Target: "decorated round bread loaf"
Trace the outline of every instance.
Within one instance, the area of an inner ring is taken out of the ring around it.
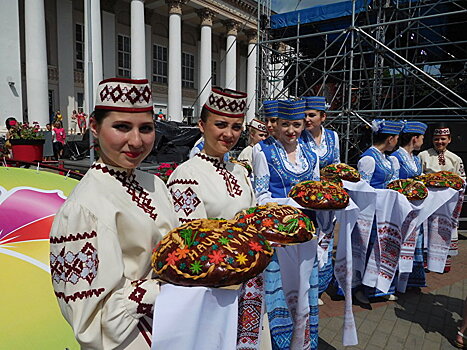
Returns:
[[[343,188],[333,183],[325,181],[304,181],[294,186],[289,193],[289,197],[293,198],[297,203],[306,208],[313,209],[341,209],[346,207],[349,203],[349,195]]]
[[[408,200],[419,200],[424,199],[428,196],[428,191],[426,187],[422,182],[411,179],[401,179],[399,180],[395,180],[389,183],[387,186],[388,189],[396,190],[406,196]]]
[[[461,189],[464,183],[463,179],[458,175],[448,171],[441,171],[439,172],[422,175],[415,178],[420,181],[421,181],[428,187],[449,187],[457,190]]]
[[[273,251],[268,241],[252,226],[238,227],[235,220],[198,219],[185,224],[169,232],[153,251],[152,260],[153,269],[160,279],[173,284],[187,286],[224,287],[241,284],[259,274],[264,270],[270,261]]]
[[[314,238],[315,228],[312,221],[300,210],[291,206],[285,205],[279,205],[276,203],[268,203],[267,205],[254,207],[239,212],[235,217],[238,226],[243,227],[247,225],[253,225],[267,240],[282,244],[295,244],[305,242]]]
[[[333,183],[340,186],[341,187],[343,187],[343,183],[341,179],[341,178],[336,175],[324,175],[320,176],[320,178],[321,181],[326,181],[332,183]]]
[[[360,181],[360,175],[358,171],[354,168],[348,165],[343,163],[337,164],[332,164],[322,168],[320,172],[322,176],[328,176],[337,175],[340,179],[353,182],[357,182]]]

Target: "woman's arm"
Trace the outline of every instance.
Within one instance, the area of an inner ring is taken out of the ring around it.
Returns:
[[[53,286],[62,313],[73,329],[76,338],[84,349],[105,349],[117,347],[135,330],[142,315],[152,315],[152,308],[159,290],[159,283],[154,280],[145,280],[143,275],[141,280],[130,280],[124,276],[124,258],[118,237],[129,232],[116,232],[114,228],[104,222],[105,218],[98,217],[78,204],[70,201],[61,208],[54,221],[50,237],[50,263]],[[106,219],[111,220],[111,213]]]
[[[374,173],[375,169],[375,159],[369,156],[363,156],[359,161],[357,165],[358,170],[361,175],[362,180],[367,181],[365,182],[370,183]]]

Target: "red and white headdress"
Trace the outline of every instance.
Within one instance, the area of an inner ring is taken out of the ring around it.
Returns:
[[[204,106],[211,112],[222,116],[231,117],[244,117],[246,108],[247,98],[247,94],[243,92],[228,89],[224,89],[217,87],[213,87],[208,99]]]
[[[98,86],[97,89],[95,109],[100,109],[135,113],[136,112],[142,112],[153,111],[152,96],[151,88],[147,79],[142,79],[138,80],[121,78],[112,78],[101,81]]]
[[[253,128],[261,132],[265,132],[266,133],[268,132],[266,123],[257,119],[252,119],[249,125],[249,127]]]
[[[446,127],[442,128],[438,128],[434,130],[433,135],[434,136],[439,136],[450,135],[450,129]]]

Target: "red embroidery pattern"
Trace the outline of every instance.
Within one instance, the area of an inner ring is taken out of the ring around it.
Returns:
[[[189,187],[185,191],[181,191],[177,188],[174,192],[172,189],[170,190],[173,200],[174,205],[174,209],[177,213],[181,210],[188,216],[195,211],[197,207],[201,202],[194,191]]]
[[[212,163],[216,170],[223,178],[226,184],[227,190],[230,196],[233,197],[240,196],[243,192],[236,178],[230,172],[225,169],[225,163],[219,161],[219,160],[211,158],[202,153],[198,153],[195,155],[206,161]]]
[[[50,254],[50,265],[52,278],[55,283],[65,282],[70,282],[73,284],[77,284],[81,279],[86,280],[90,285],[96,276],[99,262],[97,251],[91,243],[87,242],[82,249],[75,254],[71,251],[65,251],[64,247],[58,255]]]
[[[390,227],[391,223],[387,223],[383,227],[379,228],[378,231],[380,250],[380,257],[381,265],[379,274],[384,278],[388,279],[392,279],[394,275],[397,264],[398,264],[402,240],[399,228],[395,227]]]
[[[229,113],[239,113],[243,112],[246,106],[246,102],[245,99],[230,98],[226,96],[224,96],[217,94],[210,94],[209,99],[209,105],[215,106],[218,110],[223,111]]]
[[[120,102],[126,102],[127,100],[134,104],[137,102],[141,103],[143,102],[149,103],[151,98],[151,92],[147,85],[139,89],[134,86],[128,90],[127,86],[122,86],[118,84],[118,85],[114,87],[107,85],[104,87],[100,93],[100,97],[101,101],[107,101],[111,100],[115,103]]]
[[[99,297],[105,290],[105,288],[100,288],[98,289],[91,289],[89,290],[76,292],[70,295],[66,295],[62,292],[55,292],[55,294],[58,299],[62,299],[67,303],[70,301],[75,301],[78,299],[83,299],[90,298],[94,296]]]
[[[176,184],[187,185],[196,185],[200,184],[195,180],[187,179],[175,179],[171,181],[167,184],[167,187],[170,187]]]
[[[150,315],[152,315],[153,311],[153,306],[152,304],[144,303],[142,301],[147,292],[147,290],[140,286],[147,280],[145,279],[144,279],[136,281],[132,282],[132,284],[134,288],[132,292],[129,296],[128,299],[136,303],[137,304],[137,308],[136,312],[139,314]]]
[[[50,237],[50,243],[53,244],[58,244],[66,242],[77,241],[85,239],[89,239],[97,237],[97,233],[95,231],[91,231],[91,232],[78,233],[75,235],[71,234],[67,236],[54,237]]]
[[[196,219],[191,218],[193,219],[190,219],[178,218],[179,222],[182,224],[190,222],[194,220]]]
[[[108,168],[104,165],[95,163],[91,167],[92,169],[99,170],[110,175],[114,177],[125,187],[128,194],[130,194],[132,200],[145,212],[155,221],[157,217],[157,213],[155,211],[155,207],[150,204],[152,204],[152,200],[149,195],[149,193],[144,190],[136,180],[136,175],[134,174],[129,175],[125,172],[113,170]]]
[[[262,276],[260,275],[251,279],[243,284],[239,301],[239,307],[237,337],[237,349],[256,349],[259,342],[259,338],[261,315],[261,309],[264,289]]]
[[[144,323],[140,321],[137,325],[138,329],[148,345],[150,347],[152,346],[152,342],[151,337],[152,329],[150,330],[146,329]]]

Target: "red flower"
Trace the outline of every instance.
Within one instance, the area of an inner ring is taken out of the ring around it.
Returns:
[[[171,252],[173,253],[169,253],[167,258],[166,259],[166,260],[169,265],[174,265],[177,263],[175,262],[179,260],[179,257],[176,256],[176,252]]]
[[[251,249],[258,252],[262,251],[262,248],[260,244],[256,242],[250,242],[249,244]]]
[[[224,256],[225,258],[225,254],[223,254],[221,250],[215,250],[217,251],[213,251],[213,253],[207,257],[211,258],[210,261],[212,263],[217,264],[223,261]]]
[[[332,195],[328,193],[327,192],[324,196],[325,198],[329,200],[330,199],[332,199]]]
[[[262,224],[263,226],[268,227],[272,227],[274,225],[274,221],[273,220],[269,218],[265,218],[264,220],[263,218]]]
[[[189,249],[187,248],[178,248],[175,252],[175,253],[178,257],[179,259],[184,258],[188,257],[187,256],[188,251],[189,253]]]
[[[299,198],[300,198],[304,197],[306,193],[304,191],[300,191],[296,196]]]
[[[167,170],[166,174],[164,175],[169,176],[173,173],[173,170]]]
[[[15,120],[10,120],[9,123],[10,126],[15,126],[17,123],[17,121]]]

